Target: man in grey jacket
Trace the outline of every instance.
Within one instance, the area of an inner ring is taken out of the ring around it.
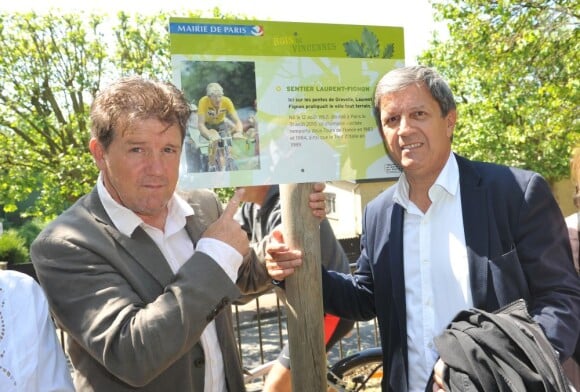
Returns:
[[[176,194],[180,157],[191,108],[181,92],[170,84],[133,77],[119,80],[100,93],[91,106],[91,137],[89,147],[100,173],[95,188],[44,229],[32,245],[31,257],[57,322],[67,333],[67,349],[74,368],[74,384],[78,391],[151,391],[238,392],[244,390],[241,366],[232,326],[230,303],[241,295],[238,283],[246,289],[259,289],[258,284],[270,282],[263,268],[249,253],[247,235],[232,218],[240,201],[238,193],[224,210],[214,193],[206,190],[190,191],[187,201]],[[243,264],[244,276],[238,277],[238,271]]]

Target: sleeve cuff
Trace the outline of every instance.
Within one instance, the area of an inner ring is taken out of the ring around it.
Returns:
[[[235,283],[238,276],[238,270],[243,260],[243,256],[236,250],[227,243],[215,239],[206,237],[199,240],[195,250],[205,253],[209,256],[224,270],[231,280]]]

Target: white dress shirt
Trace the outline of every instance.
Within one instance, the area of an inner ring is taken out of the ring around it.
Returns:
[[[50,314],[46,298],[41,288],[31,276],[15,271],[0,271],[0,392],[74,392],[70,371]]]
[[[97,188],[100,199],[107,213],[119,231],[129,237],[139,225],[151,237],[165,257],[174,275],[186,261],[193,256],[195,251],[200,251],[211,257],[225,271],[232,281],[236,282],[238,269],[244,257],[232,247],[224,242],[209,238],[202,238],[198,242],[195,250],[192,241],[185,228],[186,222],[186,217],[194,214],[192,207],[175,193],[168,204],[168,213],[164,232],[145,223],[132,211],[116,202],[110,195],[103,184],[101,176],[99,176]],[[226,392],[225,374],[222,356],[214,320],[207,325],[200,338],[205,357],[205,369],[204,392]]]
[[[409,392],[423,392],[438,356],[432,339],[443,331],[458,311],[472,307],[472,302],[468,263],[463,224],[458,168],[455,156],[451,154],[445,166],[435,182],[429,190],[429,196],[432,203],[425,214],[409,199],[409,186],[404,173],[399,179],[395,193],[394,200],[405,209],[403,230],[404,266],[409,374]]]

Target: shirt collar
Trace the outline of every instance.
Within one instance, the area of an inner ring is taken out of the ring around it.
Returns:
[[[452,151],[445,165],[439,174],[435,182],[431,187],[429,191],[430,198],[432,195],[434,188],[441,188],[454,197],[457,193],[459,188],[459,172],[457,162],[454,154]],[[396,185],[395,193],[393,197],[394,201],[406,209],[408,208],[410,202],[409,197],[409,185],[404,172],[403,171]]]
[[[137,227],[146,224],[139,216],[129,209],[123,206],[114,200],[104,185],[102,177],[102,173],[99,173],[97,184],[97,189],[100,201],[115,227],[123,234],[130,237]],[[175,193],[174,193],[168,204],[168,216],[166,226],[167,228],[167,222],[174,222],[177,226],[184,227],[187,216],[194,215],[194,211],[189,204]]]

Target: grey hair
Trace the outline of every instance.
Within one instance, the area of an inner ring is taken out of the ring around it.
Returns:
[[[380,118],[380,101],[383,96],[400,90],[414,84],[425,84],[432,96],[438,103],[441,111],[441,115],[445,116],[452,110],[456,110],[456,103],[452,92],[446,81],[434,70],[428,67],[427,66],[408,66],[392,70],[385,74],[379,81],[376,87],[374,97],[374,111],[375,119],[381,129]]]

